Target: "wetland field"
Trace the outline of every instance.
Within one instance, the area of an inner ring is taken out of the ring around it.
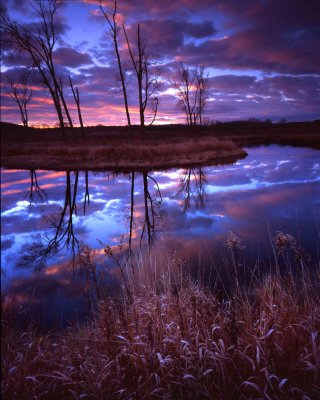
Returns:
[[[85,140],[80,138],[63,143],[54,130],[33,130],[31,143],[22,142],[23,133],[11,126],[2,137],[1,202],[2,243],[1,250],[2,296],[2,395],[8,399],[195,399],[317,399],[320,392],[320,170],[319,123],[311,123],[276,126],[248,124],[244,127],[225,124],[193,130],[187,127],[156,127],[142,135],[139,130],[128,132],[126,128],[87,128]]]

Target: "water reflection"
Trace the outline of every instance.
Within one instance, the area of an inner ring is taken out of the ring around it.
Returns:
[[[191,168],[187,170],[184,170],[180,178],[180,183],[177,195],[178,197],[182,195],[183,212],[185,212],[189,209],[191,205],[191,201],[193,200],[196,208],[203,208],[206,200],[205,185],[207,182],[204,170],[204,167],[198,167],[194,168]]]
[[[41,189],[38,183],[36,170],[33,169],[29,171],[30,175],[30,188],[26,194],[26,198],[28,198],[30,207],[31,207],[35,204],[39,203],[43,204],[47,199],[46,192],[42,189]]]
[[[128,174],[69,171],[63,172],[2,170],[2,271],[6,290],[22,302],[32,303],[40,308],[44,297],[50,306],[45,312],[51,325],[54,311],[60,310],[61,321],[74,316],[73,310],[91,309],[95,300],[101,297],[103,289],[111,292],[126,264],[134,271],[140,253],[171,257],[177,250],[198,279],[207,280],[209,275],[218,274],[221,265],[232,264],[232,254],[224,244],[229,231],[235,232],[246,246],[237,256],[237,273],[249,280],[264,266],[268,268],[275,261],[270,239],[280,230],[292,234],[311,257],[310,266],[319,264],[320,180],[319,151],[314,150],[275,146],[248,149],[249,157],[232,165],[175,170],[164,172],[156,171],[132,172]]]

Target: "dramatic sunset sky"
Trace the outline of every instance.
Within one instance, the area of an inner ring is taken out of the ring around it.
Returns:
[[[320,0],[172,0],[118,0],[118,14],[132,36],[138,22],[150,53],[161,62],[161,84],[159,112],[156,123],[185,123],[185,117],[177,107],[177,99],[171,83],[176,77],[179,62],[184,62],[188,67],[204,66],[209,75],[209,98],[205,114],[208,121],[223,121],[253,118],[270,119],[276,122],[282,119],[301,121],[320,119]],[[126,125],[126,119],[118,76],[113,44],[108,34],[108,27],[96,0],[67,1],[59,11],[59,22],[63,27],[63,33],[59,38],[54,55],[58,73],[64,81],[71,75],[80,92],[84,124]],[[21,123],[15,104],[4,91],[8,75],[16,75],[19,69],[30,65],[27,57],[4,53],[1,64],[1,121]],[[53,125],[57,120],[52,102],[47,91],[39,83],[34,85],[34,96],[29,108],[31,125],[45,124]],[[9,15],[21,22],[29,24],[36,20],[31,0],[3,0]],[[133,120],[137,122],[138,113],[137,109],[135,79],[129,77],[129,101]],[[66,87],[66,96],[77,125],[77,118],[71,92]],[[119,38],[124,62],[128,57],[122,33]],[[112,6],[113,2],[104,0],[105,6]]]

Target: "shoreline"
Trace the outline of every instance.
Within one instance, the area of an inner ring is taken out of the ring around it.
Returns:
[[[152,169],[163,170],[174,168],[189,168],[204,165],[215,165],[231,163],[248,155],[243,147],[274,144],[304,147],[320,149],[320,121],[297,123],[274,124],[265,122],[239,121],[231,123],[221,123],[210,126],[197,126],[177,125],[157,126],[147,127],[143,135],[138,126],[126,127],[112,127],[98,126],[85,128],[85,139],[80,139],[80,128],[73,129],[77,139],[72,141],[70,130],[68,134],[68,142],[61,141],[61,130],[54,128],[42,129],[30,128],[31,141],[26,143],[24,128],[18,125],[1,122],[1,164],[3,168],[26,169],[75,170],[114,170],[122,172],[131,171],[143,171]]]
[[[231,163],[247,156],[247,152],[231,141],[205,137],[198,140],[190,139],[178,142],[168,141],[164,142],[157,140],[128,143],[124,143],[120,139],[109,144],[103,143],[99,145],[91,143],[81,143],[73,145],[62,143],[51,143],[49,147],[47,143],[25,144],[21,147],[14,144],[6,144],[2,146],[1,162],[2,168],[22,169],[69,170],[75,171],[80,170],[88,170],[97,171],[102,170],[131,171],[141,171],[154,169],[161,170],[167,170],[173,168],[189,168],[204,165],[214,165]]]

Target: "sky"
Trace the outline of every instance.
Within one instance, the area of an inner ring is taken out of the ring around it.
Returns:
[[[152,0],[118,0],[118,15],[121,22],[125,24],[129,37],[132,41],[138,22],[151,59],[157,63],[161,83],[158,94],[160,102],[155,124],[186,123],[184,113],[177,107],[178,99],[172,83],[177,79],[177,73],[181,62],[190,68],[203,66],[208,76],[208,99],[204,114],[204,122],[241,120],[256,118],[261,120],[270,119],[275,122],[282,120],[293,121],[320,119],[320,2],[316,0],[301,1],[295,0],[164,0],[160,2]],[[57,73],[65,84],[65,94],[75,125],[79,124],[71,90],[67,85],[69,74],[79,90],[84,125],[127,125],[113,43],[110,37],[107,23],[95,0],[66,1],[59,10],[58,21],[62,29],[54,50],[54,57]],[[1,121],[21,123],[17,106],[5,90],[9,76],[15,77],[31,63],[24,54],[6,50],[2,53],[1,68]],[[34,92],[29,107],[29,124],[35,126],[54,125],[58,120],[49,94],[39,80],[33,83]],[[120,51],[127,75],[130,112],[134,123],[138,122],[137,92],[135,78],[130,72],[129,59],[124,36],[120,31],[119,39]],[[34,24],[36,20],[32,0],[3,0],[9,16],[24,24]],[[113,1],[104,0],[105,9],[112,11]],[[152,113],[146,112],[148,123]]]

